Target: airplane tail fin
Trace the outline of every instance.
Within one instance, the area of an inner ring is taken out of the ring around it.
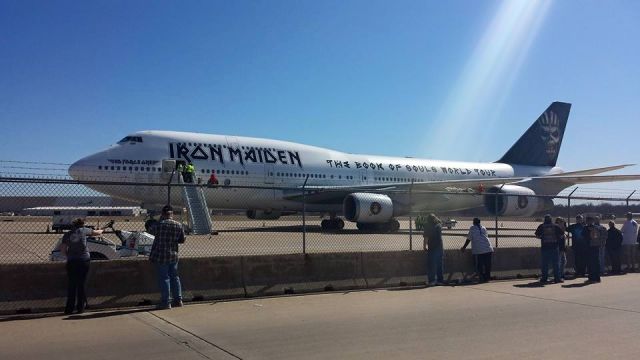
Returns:
[[[524,134],[505,154],[498,162],[501,163],[537,166],[555,166],[558,156],[566,126],[571,106],[569,103],[557,102],[553,102],[539,117]]]

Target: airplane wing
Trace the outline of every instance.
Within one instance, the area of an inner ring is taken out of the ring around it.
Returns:
[[[403,192],[411,190],[416,192],[441,191],[455,193],[481,193],[490,187],[505,184],[516,184],[521,186],[534,188],[547,187],[551,188],[558,192],[562,189],[577,184],[611,182],[640,180],[640,175],[566,175],[562,174],[542,177],[516,177],[441,181],[405,183],[394,183],[352,186],[306,186],[306,202],[311,203],[337,203],[342,202],[345,196],[351,193],[358,192],[390,193],[397,192]],[[302,188],[285,190],[285,198],[294,201],[303,201]],[[599,168],[585,171],[599,171]]]

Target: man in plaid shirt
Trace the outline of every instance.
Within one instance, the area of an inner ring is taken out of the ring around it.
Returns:
[[[178,274],[178,244],[185,242],[185,235],[182,225],[178,222],[172,219],[173,211],[171,205],[167,205],[163,207],[160,221],[151,227],[150,233],[155,236],[149,259],[155,265],[161,294],[161,302],[157,308],[160,309],[171,309],[172,305],[175,307],[179,307],[183,306],[180,280]],[[169,302],[170,296],[170,288],[173,301]]]

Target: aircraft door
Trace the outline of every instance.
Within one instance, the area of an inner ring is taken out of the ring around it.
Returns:
[[[370,179],[369,176],[369,172],[365,169],[361,169],[359,173],[359,180],[362,185],[370,184],[369,183]]]
[[[170,181],[169,180],[173,171],[176,170],[176,160],[172,159],[165,159],[163,160],[162,161],[162,169],[161,178],[166,181]]]
[[[265,184],[274,184],[274,166],[271,164],[265,164],[265,168],[264,181]]]

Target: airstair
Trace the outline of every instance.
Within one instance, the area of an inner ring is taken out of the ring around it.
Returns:
[[[183,197],[188,213],[189,224],[194,235],[212,234],[213,225],[202,187],[198,186],[185,184],[183,187]]]

